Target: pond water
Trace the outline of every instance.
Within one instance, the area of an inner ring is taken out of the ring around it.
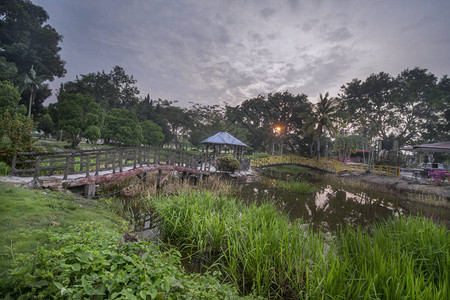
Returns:
[[[401,215],[423,215],[436,221],[445,223],[449,225],[449,209],[435,207],[421,203],[399,200],[395,196],[389,197],[379,194],[360,191],[356,188],[346,187],[316,172],[305,172],[295,175],[276,171],[263,171],[261,181],[246,184],[237,192],[237,196],[247,202],[257,202],[270,201],[285,212],[292,220],[301,218],[305,224],[310,224],[314,229],[332,233],[337,231],[339,227],[348,224],[352,226],[360,225],[364,227],[378,220]],[[316,187],[317,192],[306,194],[300,194],[276,188],[275,184],[277,180],[307,180]]]

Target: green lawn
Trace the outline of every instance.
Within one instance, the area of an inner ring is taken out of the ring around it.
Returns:
[[[21,188],[16,188],[0,184],[0,270],[4,270],[10,266],[14,257],[22,253],[30,253],[34,251],[45,243],[49,234],[56,231],[63,230],[72,225],[94,220],[110,228],[117,228],[121,222],[118,217],[106,211],[95,202],[77,196],[43,190],[32,190]]]

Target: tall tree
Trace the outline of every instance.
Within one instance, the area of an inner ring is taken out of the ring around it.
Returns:
[[[57,33],[55,29],[46,23],[49,17],[47,13],[42,7],[35,5],[30,0],[4,0],[0,2],[0,60],[3,70],[0,74],[2,77],[8,76],[7,80],[13,80],[16,87],[23,81],[24,75],[28,73],[32,65],[33,66],[37,77],[44,75],[51,81],[55,77],[62,77],[66,72],[64,66],[64,62],[61,58],[59,53],[61,49],[58,44],[62,41],[62,36]],[[41,108],[43,101],[51,94],[47,88],[47,92],[37,93],[34,100],[37,112]],[[21,103],[27,104],[29,100],[29,93],[23,93]]]
[[[46,88],[46,85],[43,85],[43,82],[50,79],[48,75],[43,75],[37,76],[35,71],[33,65],[32,65],[30,70],[29,73],[25,74],[25,76],[22,88],[23,90],[28,89],[30,94],[29,96],[28,113],[28,117],[31,117],[31,111],[33,102],[36,96],[37,91],[40,89]]]
[[[58,95],[58,102],[49,105],[49,113],[52,119],[57,124],[58,129],[62,129],[73,147],[77,147],[81,140],[85,135],[86,130],[91,126],[95,126],[97,127],[101,125],[103,120],[103,111],[100,106],[90,96],[77,94],[62,93]]]
[[[321,138],[323,134],[330,134],[331,136],[335,135],[338,131],[337,125],[343,126],[344,124],[343,119],[347,117],[348,114],[346,112],[339,110],[339,100],[336,98],[329,98],[328,91],[324,96],[320,93],[318,103],[313,104],[313,109],[311,114],[302,114],[306,117],[306,121],[303,127],[307,133],[313,134],[317,142],[317,158],[320,159]]]
[[[75,80],[64,83],[60,88],[60,92],[75,93],[90,95],[96,102],[100,104],[102,108],[106,111],[113,109],[135,109],[139,101],[138,97],[139,91],[135,85],[136,81],[132,75],[127,75],[122,67],[116,65],[108,74],[104,71],[77,76]]]

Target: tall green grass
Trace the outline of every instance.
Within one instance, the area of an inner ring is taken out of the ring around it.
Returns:
[[[298,222],[291,222],[271,204],[245,206],[233,198],[215,195],[208,192],[183,193],[176,196],[164,196],[154,199],[155,207],[161,219],[160,229],[165,240],[198,257],[212,269],[221,271],[225,280],[233,282],[242,294],[253,293],[269,298],[296,299],[312,298],[353,299],[445,299],[449,298],[450,242],[448,229],[423,218],[401,218],[385,221],[365,230],[346,227],[337,237],[325,240],[323,234],[313,232]]]
[[[156,209],[162,219],[160,228],[166,241],[178,245],[184,250],[195,254],[211,265],[213,269],[219,269],[224,275],[225,279],[235,284],[242,294],[252,292],[267,297],[283,298],[290,297],[299,298],[305,293],[312,295],[320,293],[320,282],[326,271],[326,261],[324,251],[326,247],[322,238],[313,234],[313,232],[297,223],[292,223],[271,204],[265,204],[259,207],[253,205],[246,207],[235,199],[222,196],[216,196],[208,192],[196,192],[191,194],[183,193],[177,196],[156,198],[155,203]]]
[[[293,192],[303,194],[316,192],[316,189],[313,185],[306,181],[291,181],[277,180],[276,183],[276,187],[279,188]]]
[[[424,218],[402,217],[376,224],[366,233],[359,229],[346,229],[337,240],[337,254],[341,262],[340,267],[331,274],[334,277],[345,278],[347,289],[339,291],[331,289],[332,294],[341,294],[345,291],[346,297],[351,298],[384,299],[399,299],[403,298],[414,299],[449,299],[450,277],[449,279],[450,261],[449,253],[450,247],[449,231],[443,226],[438,226]]]
[[[0,162],[0,176],[8,176],[10,173],[11,169],[9,165],[3,162]]]

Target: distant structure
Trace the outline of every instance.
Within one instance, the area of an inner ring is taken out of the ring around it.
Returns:
[[[216,155],[220,155],[222,148],[227,146],[232,149],[233,157],[241,161],[243,157],[243,149],[248,147],[247,145],[231,135],[225,132],[220,132],[208,138],[200,143],[206,145],[206,154],[208,157],[208,151],[211,146],[212,148],[212,159],[215,159]]]

